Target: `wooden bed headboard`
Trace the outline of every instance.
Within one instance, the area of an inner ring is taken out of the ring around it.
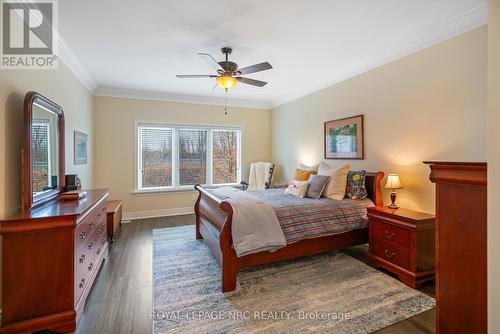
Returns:
[[[381,182],[384,176],[384,172],[378,171],[380,172],[367,172],[366,175],[365,183],[368,196],[373,202],[377,206],[383,206],[383,201],[381,189]]]

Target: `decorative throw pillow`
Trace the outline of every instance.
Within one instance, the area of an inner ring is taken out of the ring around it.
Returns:
[[[322,175],[311,175],[308,181],[308,186],[305,197],[315,199],[319,199],[321,196],[326,186],[330,180],[330,176]]]
[[[366,170],[361,170],[359,171],[349,171],[347,176],[346,197],[352,199],[364,199],[367,197],[367,193],[365,184]]]
[[[304,170],[297,168],[295,172],[294,179],[294,180],[301,181],[308,181],[309,177],[313,174],[317,174],[317,171],[313,170]]]
[[[302,181],[294,180],[290,182],[289,186],[285,189],[284,194],[288,194],[300,197],[304,197],[306,193],[308,185],[308,181]]]
[[[347,164],[338,168],[333,167],[324,162],[321,162],[318,171],[318,175],[323,175],[330,176],[331,178],[322,194],[322,197],[338,200],[343,200],[345,196],[346,187],[347,181],[347,175],[350,169],[350,165]]]
[[[317,171],[319,167],[319,164],[310,166],[305,165],[301,163],[298,168],[299,169],[303,170],[304,171]]]

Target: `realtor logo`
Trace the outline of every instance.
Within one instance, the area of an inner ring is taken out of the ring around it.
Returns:
[[[55,54],[57,40],[54,36],[56,31],[57,16],[56,7],[56,2],[52,1],[27,1],[21,0],[17,1],[5,0],[1,2],[2,35],[1,50],[1,59],[0,68],[5,69],[53,69],[57,68],[58,60]]]

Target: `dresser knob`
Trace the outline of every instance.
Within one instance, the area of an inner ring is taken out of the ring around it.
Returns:
[[[85,255],[83,253],[79,261],[80,263],[84,263],[85,259]]]
[[[396,234],[395,232],[390,233],[388,230],[385,230],[384,233],[387,238],[390,239],[394,238]]]
[[[93,267],[93,263],[90,263],[89,267],[88,265],[88,270],[91,271]]]
[[[82,279],[79,285],[79,288],[83,288],[85,283],[85,281],[86,280]]]
[[[80,238],[83,239],[84,239],[86,234],[85,231],[82,231],[80,234]]]
[[[99,255],[101,250],[100,248],[96,251],[97,255]]]
[[[90,242],[88,246],[88,249],[92,249],[93,245],[93,242]]]
[[[92,229],[94,226],[94,222],[92,222],[89,224],[89,228]]]
[[[395,256],[395,252],[391,252],[387,249],[385,249],[385,255],[389,258],[393,258]]]

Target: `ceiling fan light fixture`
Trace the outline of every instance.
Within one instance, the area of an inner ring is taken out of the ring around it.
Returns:
[[[224,89],[229,89],[235,87],[237,83],[237,80],[234,78],[230,76],[225,75],[216,78],[216,82],[218,86]]]

